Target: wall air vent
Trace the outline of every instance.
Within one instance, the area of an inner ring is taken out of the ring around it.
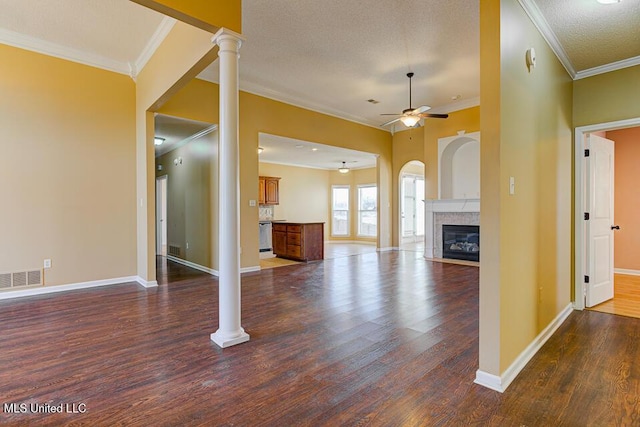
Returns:
[[[180,257],[181,250],[180,246],[173,245],[169,244],[171,245],[168,245],[168,255],[178,257]]]
[[[5,273],[0,273],[0,289],[5,289],[18,288],[28,286],[43,285],[42,277],[43,279],[42,270],[35,269],[33,270]]]

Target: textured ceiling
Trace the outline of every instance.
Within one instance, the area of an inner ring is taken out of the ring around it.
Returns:
[[[535,0],[537,5],[562,46],[574,68],[578,72],[634,57],[640,56],[640,0],[623,0],[619,3],[605,5],[598,3],[594,0]]]
[[[243,5],[243,29],[246,40],[240,51],[240,85],[244,90],[370,125],[377,126],[387,120],[381,113],[398,113],[409,107],[407,72],[413,71],[413,108],[425,104],[435,107],[449,106],[453,97],[460,95],[460,101],[477,105],[479,94],[479,41],[478,2],[467,0],[349,0],[296,0],[244,0]],[[203,74],[207,80],[217,81],[216,64]],[[367,103],[368,98],[378,100],[378,104]]]
[[[425,104],[433,107],[432,112],[447,112],[478,104],[479,97],[479,0],[243,0],[243,27],[246,40],[240,51],[240,85],[243,90],[376,127],[387,120],[381,113],[399,113],[409,106],[407,72],[414,71],[412,108]],[[0,43],[6,43],[133,75],[153,51],[171,25],[168,18],[128,0],[0,0]],[[568,70],[581,71],[623,60],[629,65],[640,63],[640,0],[624,0],[614,5],[600,5],[594,0],[518,0],[559,54]],[[208,80],[217,81],[217,63],[201,75]],[[368,99],[377,100],[377,104],[368,103]]]

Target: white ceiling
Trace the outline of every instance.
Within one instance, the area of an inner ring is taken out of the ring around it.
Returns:
[[[243,90],[376,127],[388,119],[380,113],[398,113],[409,107],[407,72],[414,71],[412,107],[429,104],[434,112],[447,112],[479,104],[479,0],[243,0],[243,30],[246,40],[240,51],[240,85]],[[0,42],[135,76],[176,21],[128,0],[0,0]],[[619,67],[640,64],[640,0],[627,0],[611,5],[602,5],[593,0],[519,0],[572,76],[578,78]],[[215,65],[201,74],[204,79],[217,81]],[[378,104],[368,103],[368,99],[378,100]]]
[[[376,155],[353,150],[330,146],[279,136],[263,133],[259,133],[259,146],[264,149],[259,156],[260,162],[272,163],[320,169],[333,170],[342,166],[342,162],[351,169],[362,169],[376,166]]]

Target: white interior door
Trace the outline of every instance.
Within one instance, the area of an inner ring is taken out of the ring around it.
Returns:
[[[403,176],[402,181],[402,223],[403,227],[402,234],[403,237],[411,237],[415,235],[415,178],[411,176]]]
[[[589,219],[585,221],[585,239],[586,245],[585,268],[589,280],[585,277],[586,295],[586,306],[591,307],[613,298],[614,292],[614,254],[613,235],[614,203],[614,142],[610,140],[594,135],[587,135],[585,148],[589,150],[589,156],[585,157],[586,183],[586,211],[589,215]]]

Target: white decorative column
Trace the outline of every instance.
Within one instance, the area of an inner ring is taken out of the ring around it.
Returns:
[[[239,89],[238,78],[238,52],[243,39],[240,35],[222,27],[211,40],[219,46],[219,97],[220,101],[219,116],[219,262],[219,329],[211,335],[211,340],[223,348],[249,341],[249,336],[241,326],[241,289],[240,266],[239,181],[239,168],[238,93]]]

